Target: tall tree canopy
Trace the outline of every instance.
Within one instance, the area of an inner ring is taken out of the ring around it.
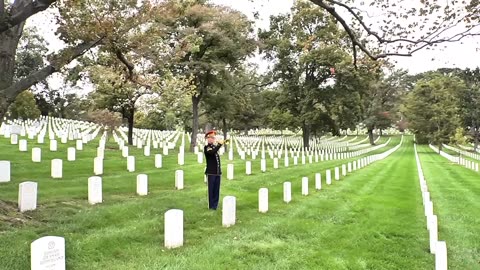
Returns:
[[[210,4],[203,0],[182,1],[173,0],[165,2],[163,7],[165,11],[162,20],[165,25],[170,44],[174,50],[176,58],[172,63],[171,68],[175,74],[181,74],[192,79],[195,90],[191,95],[193,119],[190,150],[192,151],[196,145],[196,139],[199,127],[199,108],[200,102],[218,78],[218,74],[225,70],[236,70],[242,63],[255,49],[252,33],[251,22],[247,20],[246,16],[229,8]]]
[[[437,73],[426,77],[417,82],[412,92],[408,94],[405,104],[405,113],[409,120],[409,127],[414,132],[419,143],[430,143],[439,145],[440,149],[443,143],[448,143],[455,133],[456,129],[460,124],[457,93],[465,90],[465,83],[457,77],[441,75]]]
[[[331,76],[331,68],[340,65],[349,57],[343,49],[345,43],[343,38],[344,32],[337,27],[336,21],[323,11],[309,2],[297,1],[289,14],[271,17],[270,29],[266,31],[260,31],[259,36],[262,43],[262,49],[265,54],[265,58],[273,62],[273,69],[274,77],[281,86],[281,98],[278,105],[283,109],[287,110],[295,117],[300,124],[303,132],[303,139],[304,147],[308,147],[312,126],[319,114],[326,113],[324,102],[332,91],[327,91],[325,84]]]

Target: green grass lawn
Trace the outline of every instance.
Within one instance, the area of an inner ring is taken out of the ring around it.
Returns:
[[[283,160],[279,162],[281,169],[273,170],[273,160],[267,159],[267,173],[260,173],[260,158],[252,163],[253,175],[245,176],[245,162],[235,156],[235,181],[226,180],[227,154],[222,159],[224,174],[221,190],[221,197],[232,195],[237,197],[237,224],[229,229],[221,226],[221,211],[208,211],[203,173],[204,164],[197,164],[195,155],[187,155],[184,166],[176,165],[176,151],[165,157],[162,169],[154,169],[154,154],[162,151],[152,149],[152,157],[144,157],[141,150],[131,147],[130,153],[137,157],[136,172],[130,174],[126,169],[126,160],[116,148],[106,151],[103,181],[103,203],[93,206],[87,203],[87,178],[93,174],[93,161],[97,144],[85,146],[85,151],[77,151],[77,162],[64,162],[64,178],[60,180],[50,179],[50,158],[66,158],[66,146],[59,143],[59,153],[50,153],[44,144],[42,164],[31,163],[31,152],[21,153],[5,139],[0,138],[0,159],[12,160],[12,182],[0,184],[0,198],[11,219],[0,224],[0,269],[30,269],[30,243],[39,237],[50,235],[66,237],[67,269],[293,269],[433,269],[434,257],[428,253],[428,235],[425,225],[411,138],[404,141],[404,145],[389,157],[352,173],[329,186],[325,185],[325,170],[348,162],[337,160],[294,166],[291,158],[289,168],[283,168]],[[184,247],[167,251],[163,246],[163,213],[172,208],[184,210]],[[39,181],[38,209],[24,214],[15,211],[19,183],[26,180]],[[143,198],[136,195],[136,176],[139,172],[149,174],[149,195]],[[269,213],[258,214],[258,190],[261,186],[269,189]],[[185,176],[185,190],[174,190],[174,171],[183,168]],[[287,205],[282,201],[284,181],[292,181],[292,202]],[[310,196],[301,196],[301,179],[304,175],[310,178]],[[318,172],[322,173],[323,187],[321,191],[314,191],[314,174]],[[389,145],[370,154],[383,152],[399,143],[400,137],[393,137]],[[442,215],[439,213],[440,239],[445,239],[450,250],[454,246],[442,235]],[[436,207],[441,207],[435,198],[432,186],[432,196]],[[377,143],[386,141],[386,136]]]
[[[480,226],[480,176],[477,172],[467,169],[461,165],[453,164],[433,151],[427,146],[418,146],[418,150],[424,174],[430,193],[431,199],[434,205],[434,213],[438,216],[439,240],[444,240],[447,244],[448,259],[449,269],[480,269],[480,236],[479,232]]]

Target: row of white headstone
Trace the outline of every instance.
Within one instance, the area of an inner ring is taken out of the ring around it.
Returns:
[[[19,211],[22,212],[35,210],[37,206],[38,183],[30,181],[19,183],[18,205]],[[103,202],[103,198],[102,179],[100,176],[93,176],[88,178],[88,202],[93,205]],[[136,179],[137,183],[137,195],[144,196],[148,195],[148,175],[144,174],[139,174]],[[182,170],[176,170],[175,173],[175,188],[179,190],[184,189],[184,174]]]
[[[414,148],[417,168],[421,191],[425,217],[426,217],[427,229],[429,233],[429,245],[430,253],[435,255],[435,270],[445,270],[448,268],[447,257],[447,250],[446,241],[438,241],[438,219],[436,215],[434,215],[433,206],[427,184],[423,172],[418,154],[415,143]]]
[[[183,246],[183,211],[178,209],[173,209],[165,212],[165,247],[172,248]],[[393,148],[381,154],[367,156],[347,164],[342,164],[341,168],[342,176],[346,176],[348,172],[359,169],[372,163],[373,162],[383,159],[395,151],[402,145],[403,137],[401,142]],[[222,211],[222,225],[225,227],[229,227],[234,225],[236,220],[236,198],[233,196],[227,196],[223,198]],[[268,212],[269,206],[268,188],[260,188],[258,192],[258,210],[260,213],[264,213]],[[285,203],[289,203],[292,199],[291,182],[284,182],[283,187],[283,199]],[[306,197],[309,193],[309,181],[308,177],[302,177],[302,195]],[[321,190],[322,186],[321,173],[315,173],[315,190]],[[332,173],[329,168],[325,173],[325,182],[328,186],[332,184]],[[340,180],[340,167],[334,167],[334,177],[336,181]],[[231,168],[227,174],[231,174],[233,179],[233,164],[228,164],[227,168]]]
[[[446,158],[452,162],[456,163],[465,167],[465,168],[479,172],[479,164],[470,160],[464,158],[460,156],[453,156],[444,152],[445,151],[439,151],[439,149],[433,145],[429,145],[431,149],[440,154],[441,156]],[[447,146],[448,149],[453,150],[455,151],[453,147],[451,147]]]
[[[47,236],[36,240],[31,245],[31,270],[50,269],[65,270],[65,238],[54,236]],[[171,209],[165,212],[164,219],[164,246],[169,249],[183,246],[184,240],[184,218],[183,211],[179,209]],[[234,225],[236,221],[236,198],[233,196],[227,196],[223,198],[222,209],[222,226],[229,227]],[[97,203],[101,203],[101,178],[97,176],[89,177],[89,202],[93,204]],[[268,211],[268,189],[262,187],[259,191],[259,212],[264,213]],[[148,179],[146,175],[137,175],[137,193],[145,196],[148,192]],[[374,161],[387,156],[394,151],[389,150],[385,153],[378,155],[365,157],[360,160],[366,160],[365,166]],[[291,200],[291,182],[285,182],[283,186],[284,188],[284,201],[288,204]],[[302,195],[308,195],[308,177],[302,177]],[[183,187],[183,171],[178,170],[176,173],[175,185],[179,185],[180,180]],[[321,174],[315,174],[316,189],[321,189]],[[326,170],[326,183],[331,185],[331,170]],[[346,176],[346,166],[350,172],[351,166],[349,162],[348,166],[342,165],[342,174]],[[335,179],[340,180],[339,167],[335,167]],[[363,162],[357,160],[352,167],[355,169],[357,163],[361,168]],[[25,185],[32,185],[28,183]]]
[[[480,160],[480,155],[477,153],[468,152],[470,151],[473,151],[473,148],[471,148],[467,151],[459,149],[455,147],[450,146],[445,144],[443,144],[444,147],[448,149],[456,152],[462,155],[469,157],[473,159]],[[460,146],[461,148],[461,145]]]

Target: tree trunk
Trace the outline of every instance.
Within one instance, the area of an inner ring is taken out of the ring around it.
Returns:
[[[132,108],[130,109],[129,110],[129,114],[127,118],[128,122],[128,143],[129,145],[133,145],[133,134],[134,120],[134,116],[135,110],[136,109]]]
[[[369,141],[371,145],[375,145],[374,140],[373,131],[373,127],[371,130],[369,127],[368,132]]]
[[[305,149],[309,148],[309,144],[310,130],[310,125],[308,125],[304,120],[302,124],[303,139],[304,149]]]
[[[383,134],[383,130],[381,128],[379,131],[379,135],[382,136]]]
[[[474,130],[474,142],[473,151],[476,152],[478,147],[479,139],[479,130],[480,129],[476,128]]]
[[[192,120],[192,131],[191,136],[190,151],[194,153],[194,149],[197,144],[197,139],[199,124],[199,112],[198,114],[200,100],[200,96],[196,95],[192,95],[192,115],[193,113]]]
[[[225,140],[227,139],[228,131],[227,123],[225,118],[222,118],[222,125],[223,135]],[[228,147],[229,146],[225,145],[225,149],[228,153]]]
[[[16,52],[19,40],[23,32],[24,23],[20,23],[20,24],[5,31],[0,33],[0,122],[2,122],[10,104],[13,102],[14,98],[8,96],[5,90],[10,86],[13,82],[15,67],[15,60]]]

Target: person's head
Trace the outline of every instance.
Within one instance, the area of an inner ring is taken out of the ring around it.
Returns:
[[[205,134],[205,137],[207,141],[209,144],[213,144],[216,140],[215,135],[216,137],[216,132],[213,130],[210,131]]]

